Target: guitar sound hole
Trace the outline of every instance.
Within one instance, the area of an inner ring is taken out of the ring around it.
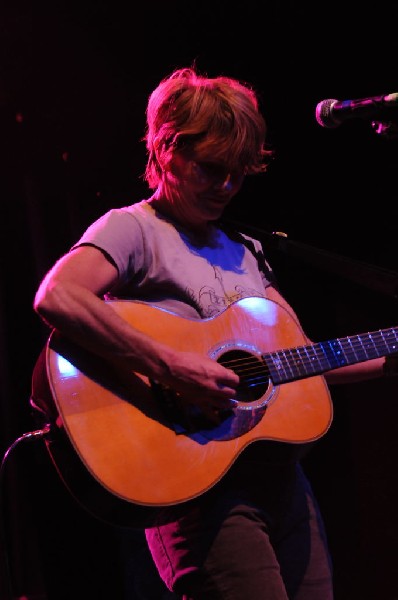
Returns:
[[[240,378],[240,383],[237,390],[237,400],[245,403],[249,403],[259,399],[266,393],[269,385],[269,375],[268,370],[264,362],[258,357],[246,351],[235,349],[224,353],[216,360],[222,365],[233,370]]]
[[[212,422],[196,405],[185,404],[180,402],[177,394],[172,390],[152,380],[151,384],[154,397],[159,401],[159,405],[174,431],[178,434],[183,434],[210,431],[214,437],[216,430],[221,439],[228,439],[235,426],[242,431],[255,424],[257,420],[253,420],[252,407],[248,406],[248,410],[241,411],[236,415],[232,409],[220,410],[218,414],[219,423]],[[231,349],[217,357],[216,361],[237,373],[240,379],[240,383],[237,389],[237,400],[242,404],[249,404],[262,398],[267,392],[269,385],[269,372],[264,362],[257,356],[247,351],[239,349]],[[257,415],[261,416],[263,414],[260,410]]]

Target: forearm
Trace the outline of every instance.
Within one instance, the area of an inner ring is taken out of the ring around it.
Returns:
[[[325,374],[325,377],[328,384],[342,384],[359,382],[382,377],[386,375],[386,358],[383,357],[378,358],[348,366],[335,369]]]
[[[55,329],[73,341],[100,356],[123,367],[139,372],[150,377],[162,379],[167,378],[168,364],[172,363],[172,356],[173,350],[169,347],[156,341],[133,327],[105,302],[90,291],[69,281],[67,284],[48,286],[45,290],[39,291],[35,299],[34,308],[37,313],[50,327]]]

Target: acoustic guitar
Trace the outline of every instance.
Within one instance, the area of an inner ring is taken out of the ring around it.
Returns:
[[[295,444],[310,444],[325,434],[331,425],[333,412],[329,391],[322,374],[335,368],[394,353],[398,351],[398,327],[310,344],[296,318],[284,307],[272,300],[251,297],[237,301],[214,317],[201,320],[187,319],[149,304],[125,300],[110,301],[109,305],[131,325],[157,340],[168,344],[177,350],[203,353],[235,371],[240,377],[236,407],[221,413],[219,423],[211,423],[192,405],[181,405],[177,394],[138,373],[121,371],[54,332],[50,336],[34,372],[32,400],[42,408],[53,425],[46,441],[50,455],[60,475],[72,493],[85,507],[101,518],[125,523],[130,508],[136,508],[137,522],[149,523],[155,509],[188,501],[207,491],[226,474],[241,452],[250,444],[261,441]]]

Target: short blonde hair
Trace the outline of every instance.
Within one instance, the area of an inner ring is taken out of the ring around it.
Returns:
[[[147,124],[145,138],[148,155],[145,178],[150,188],[156,188],[160,182],[162,170],[158,157],[163,161],[169,160],[174,150],[187,146],[211,160],[223,162],[230,170],[241,170],[248,174],[255,174],[265,171],[273,152],[265,147],[266,131],[266,123],[259,109],[257,96],[254,90],[246,84],[235,79],[223,76],[212,78],[198,74],[193,68],[178,69],[162,80],[149,97],[146,114]]]

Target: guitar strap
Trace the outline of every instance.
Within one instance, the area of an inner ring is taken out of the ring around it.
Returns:
[[[253,254],[257,261],[260,272],[264,275],[268,282],[277,288],[277,284],[274,274],[266,260],[262,250],[257,250],[252,240],[247,237],[235,228],[231,227],[224,222],[220,222],[218,225],[223,232],[231,239],[236,242],[242,244],[249,249],[249,251]]]
[[[288,239],[286,234],[281,234],[277,232],[272,233],[266,232],[258,228],[229,220],[230,226],[243,228],[251,235],[260,240],[262,244],[267,243],[270,248],[276,252],[306,263],[322,271],[326,271],[377,292],[396,300],[398,299],[398,272],[380,267],[340,255],[299,242]]]

